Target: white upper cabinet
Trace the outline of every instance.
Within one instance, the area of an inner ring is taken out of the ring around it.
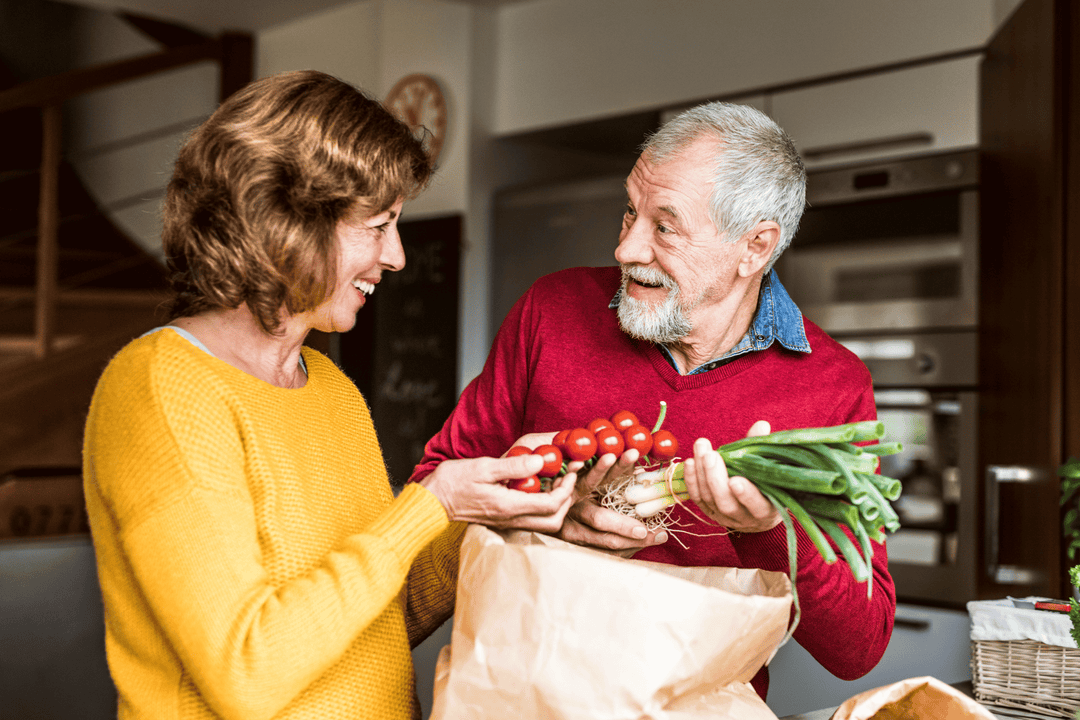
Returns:
[[[792,138],[803,155],[808,169],[862,160],[918,154],[977,145],[978,140],[978,83],[979,55],[772,94],[767,100],[768,112]]]
[[[760,93],[724,100],[733,104],[749,106],[770,115],[770,95]],[[672,119],[682,112],[699,104],[695,102],[670,108],[661,111],[659,120],[662,125]]]

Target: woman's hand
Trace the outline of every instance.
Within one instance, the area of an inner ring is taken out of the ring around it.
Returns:
[[[604,484],[613,482],[632,473],[639,456],[638,451],[632,449],[617,457],[610,453],[600,456],[584,476],[580,477],[574,489],[574,500],[561,527],[554,534],[568,542],[629,555],[644,547],[665,542],[668,536],[664,531],[650,531],[640,520],[599,505],[593,495],[594,490]],[[552,442],[556,433],[533,433],[520,437],[514,444],[535,448]],[[577,474],[585,465],[581,461],[567,462],[568,472]]]
[[[681,500],[691,500],[714,521],[731,530],[742,532],[762,532],[770,529],[782,522],[778,511],[753,483],[741,476],[729,477],[725,464],[708,439],[700,438],[693,444],[694,456],[685,460],[683,468],[685,491],[673,483],[672,487]],[[644,481],[653,480],[654,484],[628,494],[628,500],[638,506],[640,512],[647,515],[671,503],[671,495],[662,470],[641,475]],[[769,434],[771,430],[768,421],[759,421],[752,426],[747,436],[751,437]]]
[[[500,483],[505,480],[529,477],[536,474],[543,466],[543,459],[537,455],[522,455],[508,458],[484,458],[444,461],[421,483],[438,498],[444,507],[450,520],[476,523],[498,528],[510,528],[555,533],[561,528],[566,514],[574,500],[574,488],[577,478],[576,474],[570,473],[556,480],[550,492],[530,493],[509,489]]]

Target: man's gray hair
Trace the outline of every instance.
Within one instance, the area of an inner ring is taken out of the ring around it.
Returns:
[[[698,139],[711,137],[716,140],[712,171],[713,187],[710,199],[710,215],[715,226],[732,243],[762,221],[775,221],[780,227],[779,241],[766,269],[770,268],[794,237],[805,206],[806,171],[792,140],[771,118],[752,107],[720,102],[711,102],[686,110],[666,123],[646,140],[641,149],[651,163],[659,164],[676,156]]]

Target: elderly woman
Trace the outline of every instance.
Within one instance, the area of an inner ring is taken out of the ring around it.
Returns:
[[[531,476],[543,463],[537,456],[450,462],[394,498],[366,404],[356,388],[329,359],[302,344],[310,330],[346,332],[383,276],[406,263],[397,228],[403,202],[421,190],[431,174],[429,159],[408,129],[357,89],[321,73],[300,71],[257,81],[227,100],[191,137],[179,154],[165,205],[163,240],[174,292],[170,323],[131,342],[112,360],[100,379],[87,421],[84,454],[85,489],[105,606],[108,660],[119,694],[120,718],[417,718],[410,649],[452,614],[460,537],[467,521],[551,531],[559,527],[572,498],[572,476],[549,494],[533,495],[506,489],[501,480]]]

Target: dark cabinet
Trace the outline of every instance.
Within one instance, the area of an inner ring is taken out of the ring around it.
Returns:
[[[1065,580],[1057,467],[1069,456],[1080,456],[1080,7],[1072,0],[1026,0],[988,44],[981,71],[981,244],[979,362],[980,402],[978,465],[984,474],[979,497],[986,536],[981,553],[979,595],[985,597],[1024,594],[1064,596]]]

